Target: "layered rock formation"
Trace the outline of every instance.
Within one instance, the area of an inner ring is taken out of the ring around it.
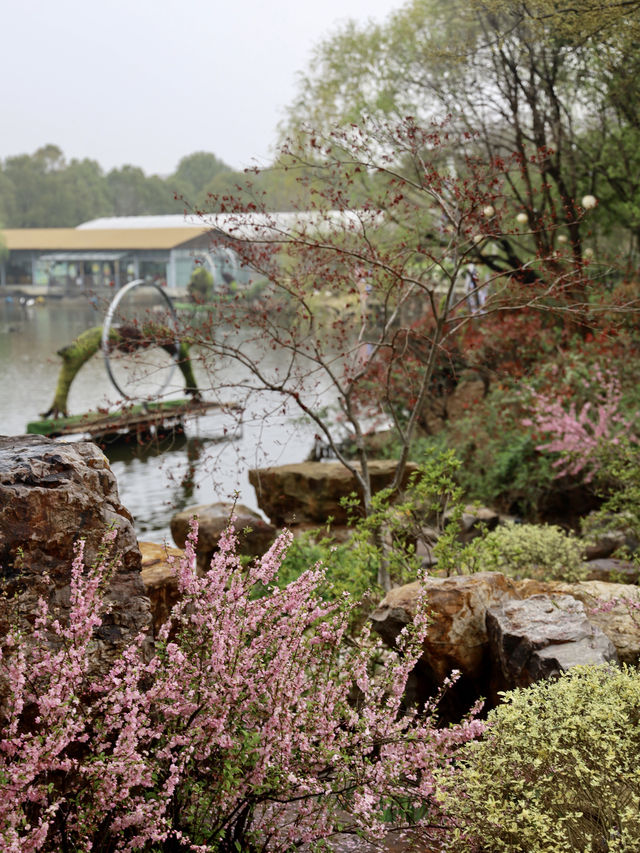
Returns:
[[[617,655],[613,644],[600,628],[589,622],[583,603],[568,595],[553,596],[538,594],[522,600],[512,600],[487,609],[486,622],[495,678],[502,681],[501,687],[506,690],[518,687],[527,687],[539,680],[554,677],[578,665],[599,665],[610,662],[617,662]]]
[[[306,462],[302,463],[253,470],[249,471],[249,480],[255,489],[259,506],[273,523],[279,526],[311,522],[324,525],[330,517],[338,525],[347,523],[349,512],[339,504],[341,499],[359,491],[355,477],[340,463]],[[388,487],[394,477],[397,462],[390,460],[374,460],[369,463],[372,489],[374,493]],[[403,488],[416,467],[413,463],[408,463]]]
[[[637,587],[593,581],[572,584],[526,580],[516,581],[499,573],[485,572],[469,575],[427,579],[425,588],[431,619],[421,658],[414,674],[412,693],[418,700],[432,694],[453,669],[459,670],[462,675],[443,703],[444,715],[448,720],[458,718],[482,695],[491,707],[498,702],[499,692],[529,683],[534,670],[540,675],[580,663],[601,663],[611,659],[636,664],[640,658],[640,630],[622,599],[637,596]],[[370,616],[374,630],[392,647],[400,630],[414,617],[422,586],[417,582],[392,589]],[[520,648],[512,664],[506,665],[511,646]],[[611,607],[598,609],[597,604],[614,599],[618,602]],[[518,672],[520,658],[527,659]],[[562,641],[564,649],[555,649]]]
[[[462,676],[444,699],[443,716],[452,719],[464,713],[478,697],[493,693],[490,649],[486,625],[486,613],[488,608],[518,596],[514,581],[499,573],[485,572],[466,576],[453,576],[448,578],[428,577],[424,586],[418,582],[391,589],[371,616],[373,628],[389,645],[393,645],[401,628],[413,619],[421,591],[425,589],[431,620],[419,665],[414,675],[416,684],[412,687],[419,700],[431,695],[453,670],[458,670]]]
[[[544,582],[526,579],[516,582],[516,588],[520,597],[525,598],[539,594],[551,596],[569,595],[583,604],[590,622],[601,629],[613,643],[619,660],[630,665],[637,665],[640,661],[640,628],[625,601],[639,601],[640,591],[636,585],[589,580],[576,583],[555,582]]]
[[[141,577],[146,593],[150,600],[152,620],[152,629],[154,639],[180,597],[176,575],[175,563],[182,557],[183,551],[177,548],[140,541],[139,545],[142,557]]]

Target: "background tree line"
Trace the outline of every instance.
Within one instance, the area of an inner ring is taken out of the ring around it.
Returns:
[[[202,151],[193,153],[182,158],[173,174],[166,177],[145,174],[141,167],[127,165],[105,172],[97,161],[88,158],[67,160],[59,147],[50,143],[33,153],[9,157],[0,163],[0,224],[8,228],[73,227],[85,221],[103,216],[114,216],[181,213],[185,208],[215,210],[223,206],[226,194],[237,192],[237,185],[246,183],[246,175],[233,169],[212,153]],[[302,190],[292,174],[290,178],[282,171],[265,170],[251,178],[251,192],[271,210],[288,210],[298,201],[303,204]],[[221,196],[217,206],[212,200],[213,195]]]
[[[540,255],[569,250],[577,261],[592,256],[634,269],[640,246],[640,4],[634,0],[579,0],[571,4],[546,0],[514,3],[500,0],[456,0],[444,5],[433,0],[409,0],[383,23],[348,24],[317,47],[282,133],[291,141],[270,167],[248,175],[235,171],[212,153],[200,151],[184,157],[170,176],[146,175],[142,169],[129,164],[105,173],[95,160],[66,160],[58,146],[48,144],[34,153],[10,157],[0,164],[0,224],[9,227],[73,226],[95,216],[176,213],[186,208],[211,211],[225,209],[240,196],[269,211],[313,207],[322,183],[315,152],[303,159],[296,155],[314,139],[367,117],[390,120],[413,116],[420,122],[447,119],[452,130],[470,139],[447,164],[460,175],[471,151],[489,162],[501,157],[510,162],[510,190],[521,212],[512,237],[479,245],[476,260],[496,273],[521,266],[533,250]],[[369,194],[355,179],[345,190],[343,206],[358,206]],[[598,199],[598,210],[585,225],[577,208],[586,194]]]

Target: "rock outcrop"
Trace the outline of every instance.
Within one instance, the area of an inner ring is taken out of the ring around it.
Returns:
[[[445,716],[450,719],[458,717],[480,696],[486,697],[490,706],[497,704],[499,691],[518,687],[519,681],[504,673],[487,627],[487,611],[508,607],[532,596],[569,597],[574,603],[565,612],[567,622],[578,617],[571,615],[571,608],[579,605],[584,631],[597,638],[602,659],[617,659],[632,664],[640,660],[640,631],[623,600],[608,608],[597,610],[598,603],[638,596],[637,586],[588,581],[573,584],[527,580],[516,581],[499,573],[485,572],[447,578],[429,577],[426,582],[427,598],[431,612],[431,622],[423,647],[422,655],[413,677],[412,695],[418,699],[432,694],[454,668],[461,672],[461,677],[445,701]],[[391,647],[401,629],[413,618],[422,587],[419,582],[392,589],[370,616],[373,628]],[[562,641],[575,644],[572,651],[566,649],[557,666],[563,666],[573,656],[576,661],[585,657],[578,647],[582,640],[576,632],[572,639]],[[561,623],[565,616],[558,612]]]
[[[198,538],[196,550],[198,571],[206,571],[218,546],[218,540],[233,516],[235,529],[238,536],[238,552],[249,557],[259,557],[266,552],[275,539],[277,532],[273,525],[264,521],[258,513],[241,504],[219,503],[200,505],[187,508],[172,517],[170,527],[175,544],[180,548],[184,547],[190,528],[191,520],[196,516],[198,520]]]
[[[356,480],[342,464],[335,462],[305,462],[296,464],[249,470],[249,480],[255,489],[259,506],[271,521],[278,526],[305,523],[325,524],[330,517],[338,525],[347,523],[349,513],[340,504],[341,499],[359,491]],[[396,462],[392,460],[372,460],[369,464],[373,493],[388,487],[395,474]],[[404,476],[403,487],[416,466],[409,462]]]
[[[518,596],[514,581],[499,573],[485,572],[471,575],[445,578],[429,577],[426,582],[426,593],[430,611],[431,621],[423,646],[423,653],[413,678],[420,683],[412,688],[418,699],[431,695],[454,669],[460,671],[461,676],[455,686],[444,699],[443,715],[451,719],[464,713],[478,697],[488,695],[492,678],[488,636],[486,626],[486,609]],[[392,647],[398,632],[414,617],[422,586],[419,582],[391,589],[370,617],[374,630]]]
[[[581,520],[580,526],[589,544],[585,547],[585,556],[588,561],[604,559],[620,554],[633,555],[639,548],[640,544],[631,524],[625,524],[624,514],[617,516],[601,517],[597,515],[589,514]]]
[[[569,595],[582,603],[591,623],[601,629],[613,643],[619,660],[630,665],[637,665],[640,661],[640,627],[629,607],[625,604],[625,600],[636,601],[640,600],[640,589],[634,585],[589,580],[575,583],[547,582],[524,579],[516,582],[516,588],[519,596],[523,599],[536,594],[552,595]]]
[[[150,626],[150,608],[140,573],[141,558],[130,514],[120,502],[115,478],[103,453],[92,443],[61,444],[40,436],[0,437],[0,586],[9,597],[14,596],[26,624],[32,623],[39,596],[45,597],[54,615],[64,620],[69,612],[70,571],[74,555],[74,544],[82,537],[85,541],[85,563],[90,564],[96,560],[104,534],[113,526],[118,528],[113,550],[120,558],[110,579],[106,597],[112,607],[96,634],[94,658],[97,667],[106,666],[123,645]],[[0,616],[0,635],[7,630],[6,613]]]
[[[487,631],[494,666],[494,684],[505,690],[529,686],[539,680],[554,677],[577,665],[595,665],[618,661],[616,651],[612,643],[602,630],[589,621],[583,603],[568,595],[539,595],[520,600],[513,600],[488,608],[486,616]]]
[[[585,563],[586,575],[586,579],[592,581],[599,581],[629,584],[636,584],[640,578],[640,568],[637,563],[610,557],[608,558],[598,558],[590,560]]]

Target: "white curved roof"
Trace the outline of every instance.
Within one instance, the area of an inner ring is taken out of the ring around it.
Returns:
[[[232,238],[248,240],[273,240],[290,238],[292,234],[303,232],[309,229],[329,232],[337,228],[352,230],[381,222],[382,214],[372,210],[335,210],[327,211],[313,210],[309,211],[279,212],[215,213],[202,215],[184,214],[105,217],[88,221],[77,226],[77,230],[110,230],[159,229],[200,228],[204,231],[216,229]]]
[[[199,226],[205,227],[208,225],[199,217],[194,215],[176,214],[169,215],[151,215],[108,217],[103,217],[84,222],[77,226],[77,230],[132,229],[175,228],[186,227],[191,228]]]

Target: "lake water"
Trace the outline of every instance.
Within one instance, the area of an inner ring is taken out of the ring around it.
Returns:
[[[231,500],[237,491],[239,502],[258,510],[255,491],[248,481],[249,468],[303,461],[313,448],[314,426],[282,411],[281,401],[265,394],[254,394],[247,400],[233,388],[232,366],[222,368],[226,378],[223,403],[239,402],[247,406],[239,424],[239,417],[217,411],[186,422],[185,436],[177,436],[164,444],[106,446],[105,451],[118,482],[121,500],[134,517],[139,539],[173,544],[168,524],[175,511],[189,506]],[[28,421],[37,421],[52,403],[61,361],[55,352],[72,341],[78,334],[103,322],[104,306],[98,309],[82,298],[49,300],[41,304],[26,305],[0,297],[0,435],[24,435]],[[110,381],[102,357],[98,352],[79,372],[69,392],[69,414],[78,414],[103,406],[117,405],[121,398]],[[181,375],[177,370],[166,393],[181,397]],[[158,370],[160,383],[169,371],[160,364]],[[126,379],[126,364],[115,366]],[[200,367],[196,362],[196,375],[200,381]]]

